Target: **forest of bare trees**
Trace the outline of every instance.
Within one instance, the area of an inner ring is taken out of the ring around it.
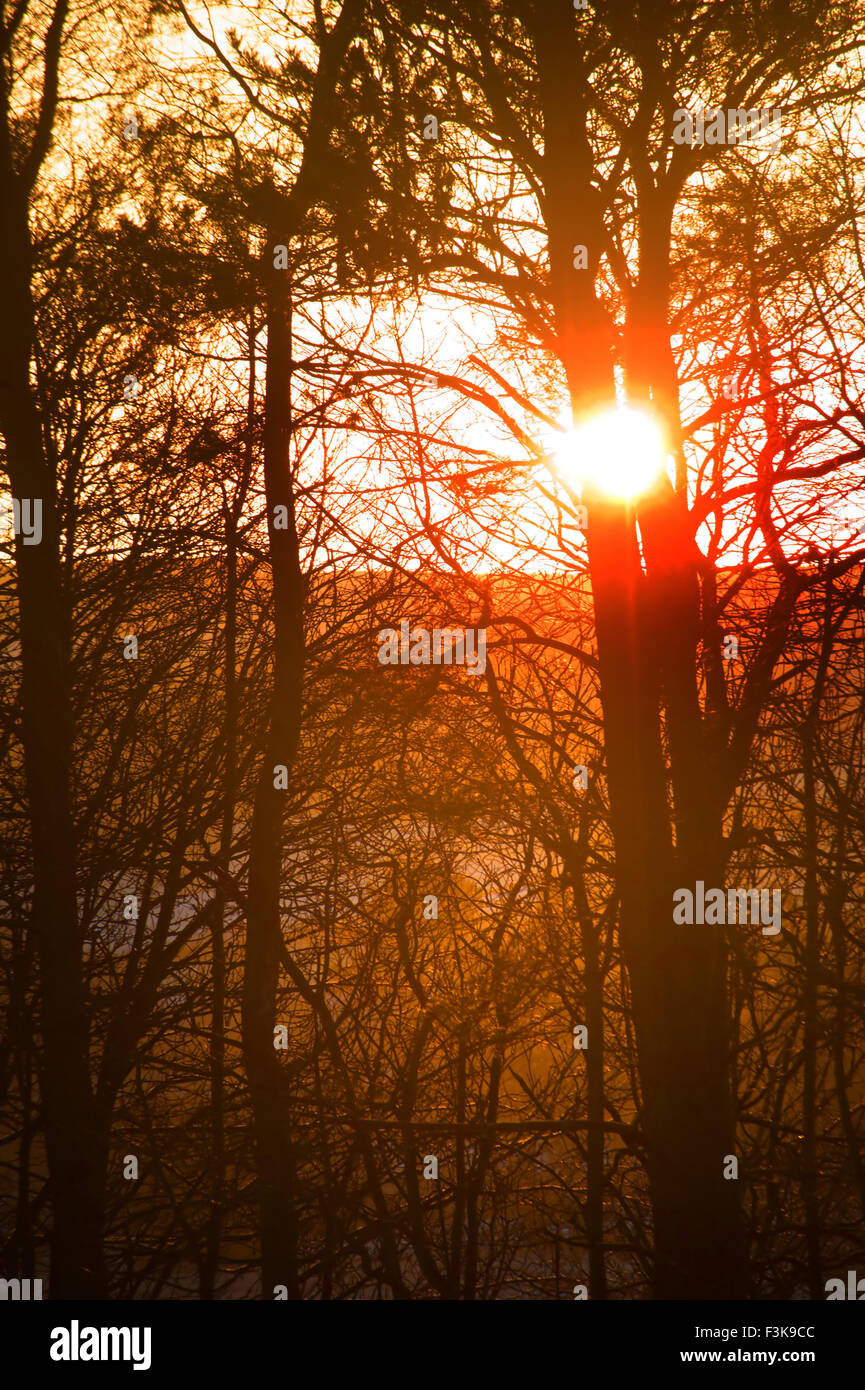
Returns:
[[[826,1299],[833,1281],[865,1266],[865,76],[865,13],[857,0],[467,0],[132,1],[5,0],[2,6],[0,432],[2,436],[0,779],[0,1278],[43,1281],[50,1299],[526,1300]],[[602,438],[598,470],[574,476],[564,461],[580,426],[630,408],[655,422],[666,462],[646,486],[610,489],[616,437]],[[772,112],[768,139],[680,138],[681,112]],[[715,891],[752,902],[751,920],[681,918],[673,903]]]

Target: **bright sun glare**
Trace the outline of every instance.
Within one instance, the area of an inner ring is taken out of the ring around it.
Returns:
[[[574,429],[567,430],[554,450],[554,458],[559,469],[580,484],[589,483],[609,495],[624,498],[634,498],[650,487],[664,468],[666,455],[661,430],[653,418],[646,412],[632,407],[618,406],[594,417]]]

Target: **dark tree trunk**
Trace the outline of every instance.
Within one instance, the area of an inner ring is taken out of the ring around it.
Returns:
[[[809,1297],[814,1299],[825,1297],[825,1290],[821,1268],[821,1229],[818,1193],[817,1113],[818,1048],[819,1043],[818,984],[821,956],[818,871],[819,837],[815,763],[817,740],[816,736],[836,631],[842,620],[833,610],[832,582],[827,579],[821,617],[821,642],[812,695],[802,729],[801,740],[803,775],[804,846],[804,901],[806,922],[802,1010],[803,1020],[803,1078],[802,1111],[803,1144],[801,1189],[805,1216],[805,1232]]]
[[[735,1180],[723,1178],[725,1158],[735,1153],[730,1089],[724,955],[720,931],[673,924],[673,889],[694,886],[696,878],[721,887],[723,868],[718,850],[720,836],[703,824],[702,836],[682,837],[674,851],[659,728],[660,681],[653,646],[663,639],[647,608],[632,523],[618,506],[598,497],[589,500],[589,549],[597,630],[609,789],[621,915],[621,941],[631,987],[655,1228],[654,1294],[660,1298],[731,1298],[747,1296],[744,1242]]]
[[[255,415],[256,359],[256,329],[252,312],[248,328],[248,375],[246,425],[243,470],[233,500],[225,502],[224,517],[226,556],[226,578],[224,648],[225,742],[223,804],[219,857],[220,878],[211,923],[212,961],[212,1016],[210,1054],[210,1078],[213,1170],[202,1279],[202,1299],[214,1298],[225,1210],[226,1151],[225,1146],[225,1002],[226,998],[225,915],[228,882],[230,878],[238,789],[239,686],[237,672],[238,586],[238,529],[252,474]]]
[[[304,658],[304,587],[301,569],[290,456],[291,426],[291,314],[287,285],[274,279],[268,293],[264,444],[264,469],[272,577],[274,636],[273,690],[265,752],[255,798],[250,847],[246,944],[242,1012],[243,1050],[253,1109],[260,1195],[262,1271],[265,1297],[271,1295],[274,1285],[285,1285],[289,1298],[300,1298],[297,1201],[289,1087],[273,1045],[281,948],[280,896],[283,820],[286,790],[275,787],[274,769],[281,765],[292,773],[300,735]]]
[[[809,1297],[815,1299],[825,1296],[821,1277],[820,1226],[817,1181],[818,1177],[816,1115],[817,1109],[818,993],[817,974],[820,962],[817,867],[818,863],[817,808],[814,766],[814,717],[807,719],[801,742],[804,779],[805,881],[805,906],[806,924],[802,1010],[803,1020],[803,1077],[802,1110],[803,1143],[801,1188],[804,1208]]]
[[[279,908],[284,804],[287,792],[274,787],[274,768],[282,764],[292,776],[300,735],[304,670],[304,581],[301,567],[290,453],[292,430],[291,389],[292,328],[288,276],[266,264],[267,300],[267,353],[264,431],[264,468],[273,600],[274,638],[273,688],[265,753],[254,802],[248,876],[247,928],[242,1008],[243,1051],[252,1104],[258,1162],[263,1283],[266,1296],[276,1284],[286,1285],[289,1298],[301,1297],[297,1258],[298,1222],[290,1090],[272,1044],[282,943]],[[364,0],[345,0],[330,31],[322,34],[318,67],[311,95],[301,163],[289,194],[272,189],[275,225],[270,225],[264,255],[268,263],[277,244],[292,248],[306,216],[326,189],[330,138],[335,118],[334,95],[349,45],[363,16]],[[277,525],[276,507],[284,508]]]
[[[8,143],[4,138],[2,154],[2,252],[6,285],[6,317],[0,341],[0,416],[13,498],[39,500],[43,509],[41,542],[25,545],[18,535],[15,549],[22,678],[22,734],[33,858],[33,893],[31,925],[37,953],[42,1050],[40,1087],[53,1209],[50,1291],[54,1299],[97,1298],[106,1295],[102,1245],[105,1149],[91,1085],[88,1012],[76,894],[76,850],[70,790],[72,719],[68,610],[61,565],[58,483],[46,460],[42,421],[30,380],[35,331],[31,286],[32,264],[27,200],[12,169]]]
[[[573,888],[580,931],[580,942],[583,959],[585,988],[585,1019],[588,1036],[588,1046],[585,1054],[587,1073],[587,1108],[590,1125],[587,1136],[586,1189],[586,1231],[589,1259],[589,1295],[594,1300],[606,1300],[608,1291],[604,1250],[605,1137],[603,1126],[605,1117],[604,1038],[603,982],[601,968],[598,929],[590,911],[581,877],[575,877]]]
[[[654,1294],[660,1298],[736,1298],[748,1293],[745,1245],[735,1181],[723,1178],[725,1156],[734,1154],[724,956],[720,933],[673,925],[673,889],[702,881],[721,887],[721,803],[698,782],[705,759],[696,680],[698,630],[697,582],[679,499],[660,488],[641,526],[647,572],[638,548],[634,515],[626,505],[587,489],[589,564],[596,624],[606,757],[623,953],[631,988],[655,1229]],[[560,355],[566,370],[575,416],[616,400],[609,337],[594,289],[595,272],[604,246],[604,230],[586,125],[588,104],[582,60],[569,5],[533,2],[529,8],[544,126],[544,213],[549,239],[550,288]],[[646,356],[646,343],[658,341],[657,306],[646,303],[630,327],[635,342],[627,355],[638,363]],[[663,229],[662,208],[647,229],[655,239]],[[574,262],[574,247],[587,247],[587,269]],[[661,741],[662,709],[670,755],[668,768]],[[672,390],[667,362],[661,396],[668,402]]]

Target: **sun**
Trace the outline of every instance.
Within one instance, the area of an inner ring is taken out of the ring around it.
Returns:
[[[610,496],[632,500],[651,487],[665,467],[666,453],[662,431],[652,415],[635,407],[618,406],[593,417],[577,427],[564,432],[553,452],[556,467],[578,484],[592,486]]]

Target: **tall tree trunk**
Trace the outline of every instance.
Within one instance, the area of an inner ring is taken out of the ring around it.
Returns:
[[[254,802],[249,861],[246,946],[242,1008],[243,1053],[252,1102],[259,1173],[263,1283],[266,1294],[276,1284],[286,1285],[289,1298],[299,1298],[297,1201],[289,1087],[274,1051],[273,1038],[281,940],[279,904],[285,791],[274,786],[274,768],[283,765],[291,776],[300,736],[304,669],[304,582],[301,568],[290,455],[292,428],[291,389],[292,330],[290,292],[287,274],[265,266],[267,353],[264,432],[264,470],[273,600],[274,640],[273,688],[266,748]],[[362,19],[365,0],[345,0],[330,30],[322,32],[318,66],[312,88],[301,162],[289,194],[272,190],[273,222],[267,229],[265,260],[271,257],[276,244],[291,247],[307,214],[326,190],[330,139],[335,117],[334,96],[348,48]]]
[[[219,854],[219,880],[211,923],[212,961],[212,1015],[210,1057],[211,1123],[213,1171],[202,1280],[202,1299],[214,1298],[224,1217],[226,1161],[225,1146],[225,1018],[226,972],[224,936],[227,887],[230,878],[238,788],[239,693],[237,667],[238,530],[252,475],[256,378],[256,331],[253,311],[248,322],[248,386],[243,468],[233,499],[224,502],[226,561],[226,582],[224,648],[225,742],[223,807]]]
[[[631,987],[655,1228],[654,1294],[660,1298],[733,1298],[747,1295],[744,1241],[735,1181],[723,1178],[725,1157],[735,1154],[730,1090],[724,960],[720,931],[704,927],[675,926],[672,919],[673,889],[693,886],[698,876],[708,885],[722,886],[718,839],[707,830],[702,842],[673,846],[659,726],[659,680],[652,649],[658,626],[650,621],[632,524],[617,505],[597,496],[589,501],[589,549],[597,631],[609,791],[621,912],[621,942]]]
[[[261,1252],[264,1293],[268,1297],[275,1285],[285,1285],[289,1298],[300,1298],[297,1201],[289,1086],[273,1046],[281,939],[280,902],[283,815],[286,791],[275,786],[274,768],[282,766],[292,773],[300,737],[304,658],[304,596],[291,469],[291,309],[287,284],[273,276],[268,287],[264,446],[264,470],[272,583],[274,636],[273,684],[266,747],[255,797],[250,844],[246,944],[242,1008],[243,1053],[251,1097],[256,1141],[261,1219]]]
[[[747,1295],[744,1235],[735,1182],[723,1178],[725,1156],[734,1154],[723,949],[719,933],[672,924],[673,890],[699,879],[721,887],[721,808],[716,797],[707,811],[697,780],[704,754],[696,686],[696,577],[677,498],[660,490],[641,530],[649,574],[644,572],[631,508],[587,488],[587,542],[596,627],[612,830],[614,838],[622,950],[631,988],[655,1229],[654,1294],[660,1298],[733,1298]],[[605,236],[587,123],[586,79],[570,6],[533,0],[529,8],[544,126],[544,214],[549,240],[550,286],[559,350],[567,375],[575,417],[616,400],[609,335],[593,286]],[[671,756],[668,770],[660,737],[663,707]],[[672,564],[663,559],[663,547],[673,543]],[[586,269],[573,250],[586,246]]]
[[[820,1298],[824,1295],[821,1273],[819,1208],[817,1190],[817,1144],[816,1121],[818,1024],[819,917],[817,871],[818,844],[816,792],[814,768],[814,712],[806,721],[801,741],[804,779],[805,889],[804,895],[806,922],[803,989],[803,1077],[802,1110],[803,1142],[801,1187],[804,1206],[809,1298]]]
[[[802,1111],[803,1142],[801,1187],[805,1216],[805,1232],[809,1296],[816,1300],[825,1296],[821,1270],[821,1238],[818,1192],[817,1115],[817,1088],[819,1027],[818,1006],[818,975],[821,955],[818,872],[819,842],[815,766],[816,734],[829,671],[834,639],[846,613],[833,614],[833,588],[831,579],[826,580],[821,618],[821,644],[809,707],[802,726],[801,741],[803,774],[805,931],[803,993],[803,1078]]]
[[[4,137],[2,155],[2,251],[6,280],[6,318],[0,341],[0,418],[13,497],[42,504],[42,535],[39,544],[26,544],[18,534],[15,547],[22,681],[22,735],[33,858],[33,894],[31,926],[37,951],[42,1049],[40,1087],[53,1208],[50,1290],[53,1299],[104,1297],[105,1285],[102,1240],[106,1145],[100,1127],[91,1084],[87,1001],[83,967],[83,936],[77,910],[75,837],[70,791],[72,720],[68,606],[62,575],[57,481],[48,464],[43,441],[44,426],[30,381],[36,324],[31,289],[32,264],[28,204]]]
[[[589,1257],[589,1295],[594,1300],[606,1300],[608,1291],[604,1252],[605,1135],[603,1127],[605,1112],[603,980],[601,969],[598,926],[591,915],[581,872],[572,882],[584,969],[585,1018],[588,1035],[588,1046],[585,1054],[587,1074],[587,1116],[590,1123],[587,1138],[586,1191],[586,1233]]]

